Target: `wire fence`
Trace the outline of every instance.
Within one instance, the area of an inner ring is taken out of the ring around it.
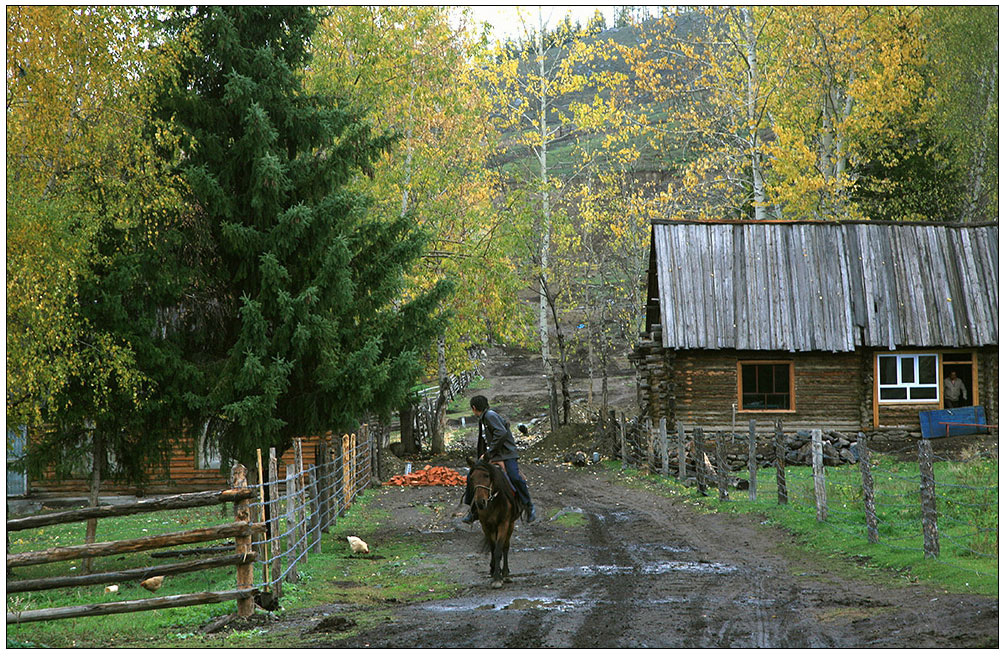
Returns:
[[[743,435],[727,433],[703,435],[700,427],[668,429],[664,423],[656,427],[643,420],[623,421],[620,446],[623,465],[636,466],[648,472],[674,476],[702,489],[721,487],[720,499],[741,491],[747,499],[759,505],[785,505],[794,513],[815,514],[818,522],[840,533],[899,552],[911,552],[983,577],[998,577],[998,437],[988,437],[976,446],[953,449],[951,443],[940,440],[941,452],[934,455],[931,440],[921,440],[879,453],[870,451],[868,437],[860,432],[843,451],[844,458],[853,453],[851,461],[818,456],[810,467],[793,462],[792,436],[783,435],[781,421],[772,433]],[[823,431],[812,431],[818,452],[836,453],[821,436]]]
[[[261,582],[257,587],[268,592],[259,605],[267,606],[281,597],[283,582],[295,583],[300,579],[297,567],[307,561],[311,553],[321,553],[321,536],[331,528],[373,479],[376,452],[367,427],[363,426],[358,434],[344,434],[340,440],[324,441],[316,446],[313,465],[305,465],[301,439],[296,440],[294,446],[294,462],[279,473],[280,464],[273,449],[260,467],[260,480],[265,482],[250,486],[254,492],[253,500],[249,505],[252,517],[266,524],[267,532],[251,543],[257,554],[255,579]]]

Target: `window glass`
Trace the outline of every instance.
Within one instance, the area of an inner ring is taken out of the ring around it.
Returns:
[[[918,360],[919,364],[919,384],[937,384],[937,375],[936,356],[930,355],[926,356],[920,356]]]
[[[880,391],[880,400],[903,400],[907,398],[907,390],[903,388],[891,387],[893,388],[882,388]]]
[[[898,384],[897,369],[897,356],[879,356],[880,384],[885,385],[894,384]]]
[[[934,386],[932,387],[916,387],[910,388],[910,398],[917,400],[938,400],[938,388]]]
[[[915,365],[916,363],[915,358],[911,357],[900,357],[901,371],[901,383],[911,383],[915,382]]]
[[[751,364],[741,363],[741,409],[750,410],[793,410],[793,404],[790,391],[792,365],[788,363],[765,363]]]

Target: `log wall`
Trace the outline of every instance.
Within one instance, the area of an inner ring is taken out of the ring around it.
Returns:
[[[744,411],[738,407],[736,425],[742,432],[750,419],[754,419],[760,424],[768,424],[781,416],[788,430],[813,429],[856,431],[860,429],[860,403],[862,386],[857,375],[860,368],[860,355],[853,353],[796,353],[765,351],[680,351],[676,360],[677,420],[689,425],[700,425],[710,431],[730,430],[732,423],[732,405],[739,402],[737,364],[739,360],[776,360],[793,362],[795,411]]]
[[[834,430],[853,433],[861,431],[881,433],[890,438],[904,439],[921,437],[919,411],[939,409],[941,404],[879,404],[876,409],[877,422],[874,426],[874,349],[860,349],[852,353],[720,350],[681,350],[663,349],[658,325],[649,338],[641,341],[630,358],[637,370],[638,394],[642,413],[654,423],[665,417],[670,423],[681,421],[688,427],[699,425],[710,431],[726,431],[732,428],[732,405],[738,402],[737,364],[739,360],[773,360],[793,362],[795,410],[782,412],[737,410],[736,425],[740,431],[753,418],[761,425],[782,417],[787,430]],[[977,351],[978,400],[985,407],[987,422],[998,425],[998,351],[992,347]]]
[[[123,495],[172,494],[226,488],[228,484],[228,474],[217,469],[197,469],[196,464],[195,444],[191,439],[183,438],[172,450],[167,469],[151,473],[148,482],[143,485],[117,483],[103,480],[100,491],[102,495]],[[90,478],[76,478],[56,480],[51,470],[40,480],[33,479],[29,481],[29,496],[35,498],[86,495],[89,489]],[[331,436],[330,431],[325,437],[315,436],[303,438],[304,460],[306,468],[315,465],[315,446]],[[294,460],[293,447],[282,453],[281,462],[292,467]]]

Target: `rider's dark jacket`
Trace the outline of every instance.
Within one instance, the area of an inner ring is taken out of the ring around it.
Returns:
[[[491,409],[487,409],[480,418],[477,451],[479,457],[487,453],[489,460],[504,460],[517,459],[519,456],[514,438],[510,429],[509,421]]]

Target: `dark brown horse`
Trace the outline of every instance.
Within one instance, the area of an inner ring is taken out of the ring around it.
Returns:
[[[490,569],[493,588],[501,588],[504,582],[510,582],[508,563],[508,556],[510,541],[516,521],[523,509],[501,467],[480,461],[476,462],[469,458],[468,463],[471,470],[469,480],[474,489],[472,506],[478,517],[484,533],[483,550],[491,552]]]

